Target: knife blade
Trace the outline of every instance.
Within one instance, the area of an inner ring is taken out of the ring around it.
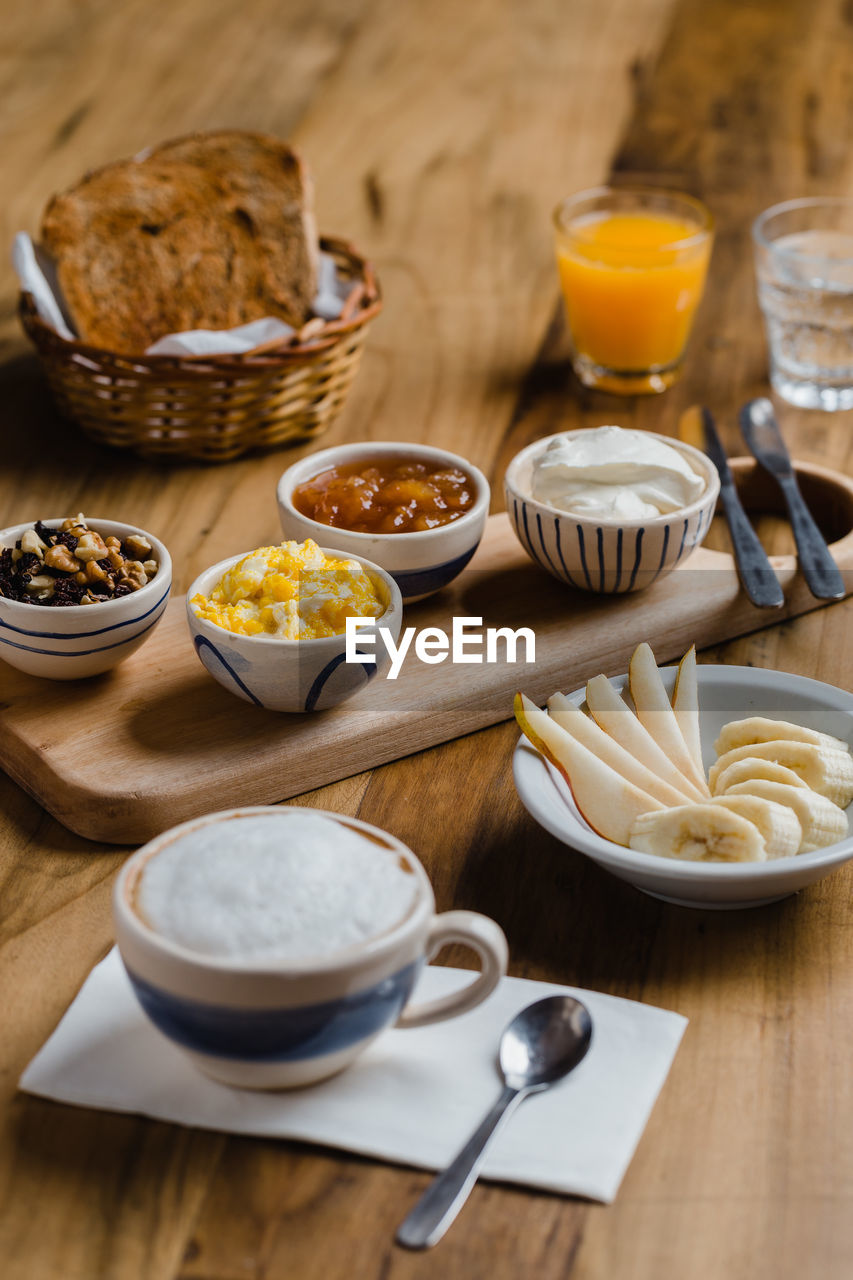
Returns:
[[[679,423],[679,436],[703,450],[714,464],[720,476],[720,498],[731,535],[736,568],[742,587],[754,605],[760,608],[781,608],[784,604],[784,594],[778,579],[741,503],[722,443],[717,432],[713,418],[706,406],[686,410]]]
[[[772,475],[780,487],[786,504],[797,549],[799,564],[811,593],[818,599],[842,599],[846,593],[844,581],[823,537],[800,492],[792,462],[775,417],[772,403],[765,396],[744,404],[739,415],[740,428],[747,446],[760,465]]]

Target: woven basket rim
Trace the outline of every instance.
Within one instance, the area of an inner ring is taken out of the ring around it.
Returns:
[[[22,290],[19,294],[19,313],[25,329],[34,341],[51,344],[65,358],[81,357],[98,363],[106,359],[154,373],[179,370],[183,367],[197,373],[220,369],[225,373],[234,373],[242,368],[260,369],[312,358],[322,354],[342,338],[375,317],[382,309],[381,291],[371,262],[358,252],[350,241],[332,235],[320,235],[319,240],[320,249],[348,260],[356,286],[362,289],[356,300],[353,314],[325,322],[311,340],[299,343],[288,340],[271,344],[267,343],[246,352],[192,355],[144,354],[136,355],[93,346],[76,338],[66,339],[39,316],[31,293]]]

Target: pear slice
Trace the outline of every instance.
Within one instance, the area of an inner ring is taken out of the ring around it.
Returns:
[[[638,719],[665,754],[688,781],[696,785],[703,797],[709,797],[710,793],[703,773],[691,757],[663,684],[651,647],[644,641],[634,651],[629,662],[628,679],[629,689]]]
[[[548,701],[548,712],[553,719],[574,738],[623,777],[666,805],[679,806],[692,801],[685,788],[680,790],[661,778],[645,764],[639,761],[562,693],[555,693]]]
[[[672,700],[672,706],[675,717],[693,763],[704,778],[704,769],[701,745],[697,665],[695,644],[683,657],[678,666]]]
[[[664,807],[661,802],[629,782],[580,743],[522,693],[515,697],[514,709],[516,718],[522,731],[536,749],[560,770],[568,783],[581,816],[599,835],[620,845],[627,845],[632,827],[639,816]]]
[[[598,675],[589,680],[586,687],[586,700],[590,713],[599,726],[630,753],[633,757],[675,788],[688,795],[692,801],[703,801],[707,798],[700,788],[687,779],[676,767],[616,691],[605,675]]]

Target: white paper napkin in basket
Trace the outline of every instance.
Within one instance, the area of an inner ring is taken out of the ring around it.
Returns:
[[[578,996],[590,1011],[594,1027],[591,1051],[571,1075],[550,1090],[526,1101],[497,1137],[485,1162],[484,1177],[612,1202],[642,1133],[687,1024],[679,1014],[597,993],[508,978],[485,1003],[469,1013],[428,1028],[386,1031],[349,1069],[327,1082],[292,1092],[263,1093],[238,1090],[209,1081],[149,1023],[136,1002],[116,949],[93,971],[53,1035],[25,1071],[19,1085],[25,1091],[65,1103],[143,1115],[180,1124],[242,1134],[301,1139],[428,1169],[445,1167],[501,1090],[496,1064],[497,1041],[503,1028],[525,1004],[562,990]],[[467,971],[428,966],[414,998],[433,998],[472,980]]]

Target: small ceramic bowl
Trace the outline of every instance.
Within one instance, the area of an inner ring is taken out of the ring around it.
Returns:
[[[706,483],[698,500],[669,514],[637,521],[611,521],[568,513],[541,502],[531,496],[533,465],[555,436],[538,439],[514,457],[505,474],[505,500],[510,522],[523,548],[537,564],[559,580],[575,588],[602,594],[624,593],[646,588],[684,561],[706,536],[714,513],[720,486],[717,470],[701,451],[670,437],[649,433],[649,437],[677,449]],[[583,430],[558,434],[570,437],[581,434]]]
[[[286,538],[301,541],[310,538],[319,543],[332,538],[340,550],[355,556],[365,556],[390,573],[399,587],[405,604],[435,593],[455,578],[470,561],[483,535],[490,505],[490,487],[483,473],[461,456],[428,445],[388,442],[364,442],[333,447],[312,454],[285,470],[278,483],[277,494],[281,525]],[[473,507],[457,520],[430,530],[389,534],[356,532],[323,524],[304,515],[294,506],[292,495],[297,486],[330,467],[390,457],[416,458],[442,468],[456,467],[464,471],[474,482],[476,495]]]
[[[196,593],[207,596],[228,570],[248,553],[243,552],[209,568],[194,581],[186,596],[187,617],[195,649],[204,667],[225,689],[246,701],[269,710],[288,712],[306,712],[329,709],[356,694],[390,664],[390,656],[378,633],[379,627],[386,629],[396,643],[402,625],[402,602],[399,589],[391,576],[377,565],[344,549],[322,547],[325,555],[358,561],[366,569],[386,607],[384,613],[359,629],[356,651],[364,661],[346,662],[346,634],[296,641],[269,635],[238,635],[197,616],[190,603]]]
[[[11,666],[35,676],[61,680],[84,678],[101,673],[117,665],[135,651],[150,635],[166,609],[172,581],[172,562],[168,551],[162,542],[147,531],[126,523],[87,517],[87,525],[105,537],[113,535],[123,540],[132,534],[143,535],[152,545],[152,557],[158,561],[158,572],[144,587],[125,596],[96,604],[44,607],[0,597],[0,658]],[[12,546],[36,522],[30,521],[0,531],[0,549]],[[62,517],[43,521],[48,527],[59,528]]]
[[[487,998],[507,970],[507,943],[499,926],[489,918],[464,910],[436,915],[431,883],[416,856],[394,836],[356,819],[327,812],[326,817],[349,828],[397,854],[404,868],[415,878],[415,902],[401,922],[377,936],[320,957],[291,960],[206,956],[156,934],[134,909],[135,887],[146,863],[167,843],[202,824],[221,823],[224,829],[243,816],[263,815],[284,823],[288,814],[318,811],[293,808],[249,807],[207,815],[171,829],[147,844],[125,863],[117,879],[113,901],[117,944],[137,998],[149,1019],[205,1073],[227,1084],[257,1089],[290,1088],[320,1080],[346,1067],[386,1026],[417,1027],[465,1012]],[[451,941],[472,947],[480,956],[481,972],[474,982],[442,998],[404,1010],[425,960]]]
[[[516,748],[513,765],[516,786],[522,802],[535,819],[556,838],[643,891],[678,905],[709,908],[746,908],[776,901],[822,878],[853,858],[853,834],[832,846],[786,858],[735,864],[693,862],[651,855],[618,845],[598,835],[580,815],[566,782],[524,738]],[[756,715],[785,720],[819,730],[853,744],[853,695],[830,685],[779,671],[721,665],[698,666],[701,740],[705,770],[715,761],[714,744],[724,723]],[[660,670],[668,693],[672,693],[677,669],[673,667]],[[584,704],[585,690],[581,689],[568,696],[577,706]],[[612,681],[621,690],[627,686],[627,675]],[[853,803],[848,809],[848,825],[853,817]]]

